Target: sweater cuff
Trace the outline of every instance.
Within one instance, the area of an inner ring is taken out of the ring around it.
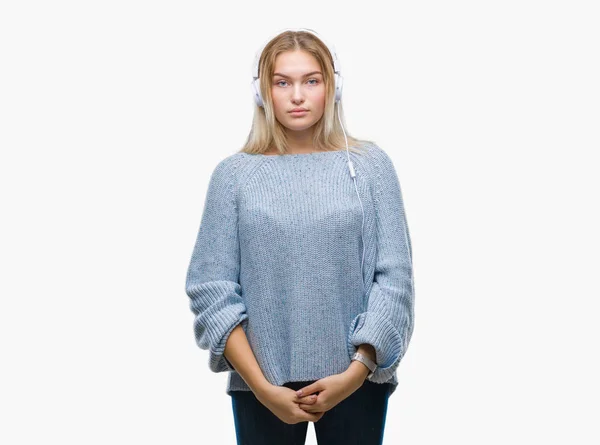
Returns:
[[[209,309],[197,316],[195,320],[195,335],[199,346],[203,349],[209,349],[209,369],[214,372],[236,371],[235,369],[227,360],[223,354],[229,336],[235,327],[241,323],[245,329],[248,318],[246,311],[246,307],[240,297],[236,296],[229,296],[212,304]]]
[[[209,350],[209,367],[213,372],[236,371],[232,364],[227,359],[224,355],[225,346],[229,336],[235,327],[241,323],[243,325],[247,323],[248,315],[244,314],[237,318],[237,321],[233,322],[227,330],[218,344],[215,350]]]
[[[376,360],[377,368],[374,374],[368,380],[377,383],[384,383],[391,379],[403,355],[403,343],[402,338],[398,331],[388,318],[371,311],[367,311],[356,316],[351,323],[348,339],[348,350],[351,357],[361,344],[369,344],[373,346],[376,352]]]
[[[225,346],[230,334],[237,325],[247,323],[248,316],[246,313],[242,314],[237,314],[233,311],[229,311],[224,319],[218,320],[224,324],[222,325],[227,327],[220,341],[215,345],[215,349],[209,349],[209,367],[213,372],[236,371],[234,368],[224,355]]]

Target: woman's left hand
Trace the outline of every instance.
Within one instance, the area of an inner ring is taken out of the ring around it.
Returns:
[[[354,372],[346,371],[340,374],[336,374],[320,379],[313,383],[302,388],[302,393],[300,396],[296,395],[296,400],[300,407],[306,411],[312,413],[326,412],[348,397],[363,385],[364,381],[364,374]],[[301,403],[301,399],[315,393],[317,394],[317,400],[310,404]]]

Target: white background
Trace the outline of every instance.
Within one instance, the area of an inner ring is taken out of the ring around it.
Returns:
[[[251,65],[258,47],[283,27],[309,27],[334,44],[342,65],[347,131],[354,136],[373,140],[391,155],[400,178],[413,246],[417,320],[412,341],[398,372],[400,384],[389,403],[384,444],[599,444],[599,269],[598,164],[600,110],[599,15],[593,1],[573,1],[263,2],[121,1],[4,1],[0,7],[0,175],[2,195],[0,339],[1,343],[0,442],[4,444],[236,444],[230,398],[225,393],[227,375],[209,372],[207,352],[196,347],[184,282],[211,171],[221,159],[239,150],[249,133],[252,119]],[[306,444],[317,443],[311,423]]]

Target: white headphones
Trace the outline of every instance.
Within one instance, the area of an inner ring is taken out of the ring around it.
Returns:
[[[305,31],[313,34],[321,40],[327,47],[332,57],[335,76],[335,104],[339,104],[342,94],[343,79],[341,75],[340,63],[337,57],[334,47],[314,31],[306,28],[288,28],[280,31],[277,35],[285,31]],[[365,219],[364,209],[356,183],[354,167],[349,155],[349,151],[347,138],[339,112],[338,117],[345,139],[349,171],[354,183],[355,188],[361,207],[363,218],[361,232],[361,236],[363,243],[363,250],[361,264],[361,273],[364,287],[364,273],[363,269],[364,265],[365,248],[364,241],[364,217]],[[255,58],[252,71],[253,79],[251,84],[255,102],[260,107],[264,107],[263,99],[260,90],[259,67],[260,57],[265,47],[270,41],[269,39],[261,48],[258,52]],[[405,233],[405,241],[407,250],[409,254],[412,265],[412,254],[408,237],[408,227]],[[414,286],[413,281],[413,269],[411,266],[411,287]],[[406,343],[409,337],[405,337]],[[404,348],[408,347],[405,342]]]
[[[287,28],[278,32],[276,36],[286,31],[304,31],[313,34],[323,42],[327,47],[332,57],[335,76],[335,104],[339,104],[342,95],[343,79],[341,75],[341,70],[340,63],[337,57],[334,47],[313,30],[305,28]],[[363,246],[363,250],[361,262],[361,278],[364,286],[364,273],[363,269],[365,252],[364,235],[364,210],[358,189],[356,183],[354,167],[349,155],[349,149],[346,134],[338,111],[338,118],[345,138],[349,171],[354,183],[355,188],[361,207],[363,218],[361,230],[361,237]],[[273,36],[263,45],[257,53],[253,65],[252,74],[253,78],[251,85],[255,102],[260,107],[264,107],[263,99],[260,90],[259,65],[261,55],[266,46],[274,36]]]
[[[276,36],[286,31],[292,31],[296,32],[301,31],[307,32],[312,34],[319,38],[327,47],[332,57],[335,76],[335,103],[337,103],[341,100],[343,83],[343,78],[341,75],[341,68],[334,47],[326,42],[321,36],[311,29],[303,28],[287,28],[278,32]],[[264,43],[256,55],[253,65],[252,73],[253,79],[251,84],[255,101],[259,107],[264,107],[264,103],[260,89],[259,66],[260,58],[265,47],[274,36]]]
[[[342,98],[342,88],[344,80],[341,73],[340,61],[338,60],[335,48],[312,29],[304,28],[287,28],[279,31],[276,36],[286,31],[303,31],[308,32],[314,35],[326,45],[333,60],[333,70],[335,74],[335,104],[338,104]],[[363,217],[362,225],[360,234],[362,239],[363,249],[362,258],[360,263],[361,277],[364,287],[364,275],[365,245],[364,229],[365,223],[365,210],[362,203],[356,182],[354,167],[350,158],[350,151],[348,147],[348,140],[339,111],[338,116],[346,142],[346,155],[348,159],[348,168],[353,181]],[[264,108],[264,104],[262,96],[260,92],[260,79],[258,71],[260,58],[265,47],[275,36],[265,42],[256,54],[252,68],[252,83],[251,83],[254,100],[258,106]]]

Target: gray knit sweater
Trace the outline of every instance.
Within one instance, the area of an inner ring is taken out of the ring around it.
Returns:
[[[364,209],[364,271],[361,275],[363,216],[353,180],[348,169],[346,150],[284,155],[254,155],[238,152],[220,161],[211,175],[200,224],[186,279],[186,290],[194,317],[193,324],[197,346],[209,352],[209,368],[214,372],[229,372],[226,393],[251,390],[223,354],[228,335],[240,322],[265,378],[277,386],[292,381],[310,381],[346,371],[351,362],[351,357],[360,344],[367,343],[375,348],[378,368],[370,380],[375,383],[392,382],[394,392],[398,383],[396,370],[407,349],[414,327],[414,289],[412,275],[412,250],[398,177],[390,157],[379,146],[370,143],[363,147],[360,154],[349,152],[355,168],[357,185]]]

